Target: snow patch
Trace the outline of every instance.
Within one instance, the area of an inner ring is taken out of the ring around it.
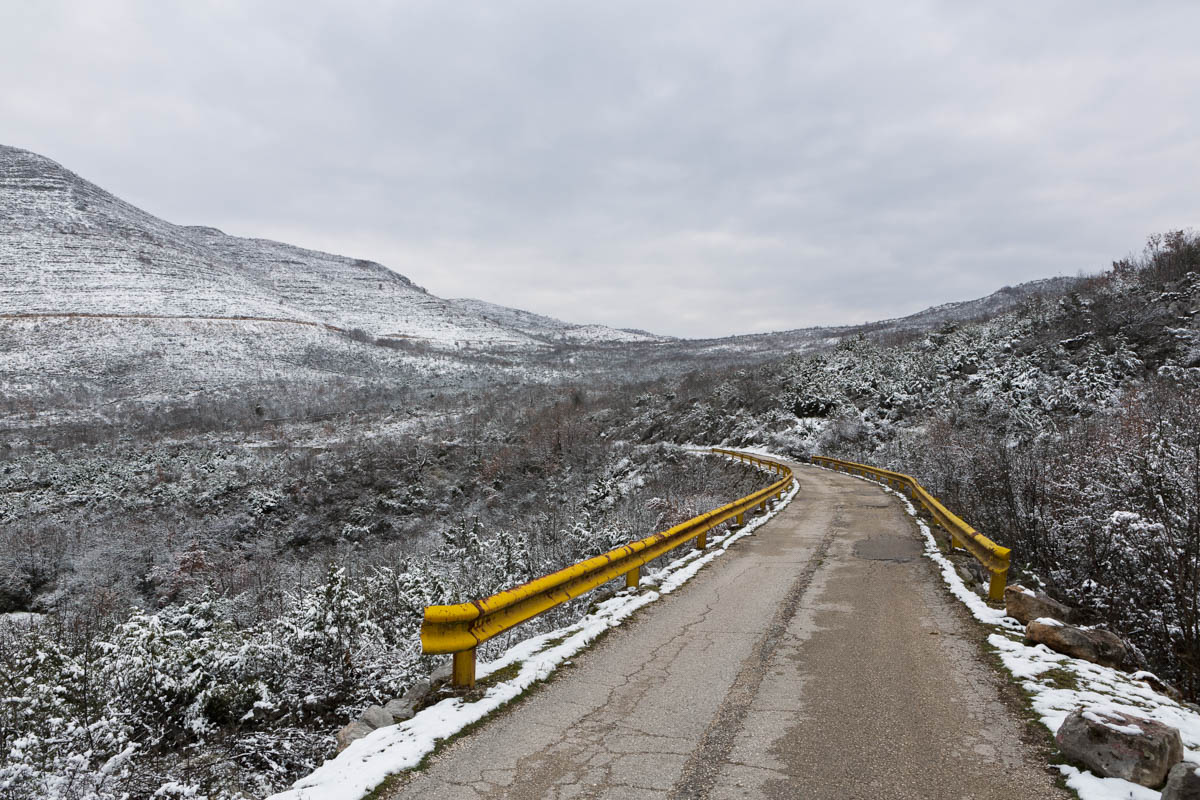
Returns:
[[[1159,800],[1161,795],[1159,791],[1123,780],[1097,777],[1093,773],[1068,765],[1056,765],[1066,780],[1066,784],[1077,792],[1079,796],[1085,800]]]
[[[1143,733],[1143,729],[1135,725],[1122,725],[1115,721],[1121,718],[1102,711],[1099,712],[1094,709],[1085,709],[1081,714],[1082,717],[1117,732],[1129,735],[1139,735]]]

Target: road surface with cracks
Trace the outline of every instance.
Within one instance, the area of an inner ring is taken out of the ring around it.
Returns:
[[[795,467],[801,491],[790,506],[679,589],[626,622],[521,703],[440,750],[424,770],[401,777],[384,796],[425,800],[477,798],[923,798],[955,800],[1066,798],[1031,745],[1023,743],[1024,725],[1002,699],[1002,680],[981,661],[974,622],[947,593],[923,552],[916,528],[897,500],[869,483],[828,471]]]

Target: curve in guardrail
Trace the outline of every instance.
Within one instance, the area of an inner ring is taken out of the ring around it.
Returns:
[[[786,465],[750,454],[714,447],[711,452],[733,457],[775,472],[781,478],[765,488],[668,529],[489,597],[461,604],[426,607],[420,635],[423,651],[428,654],[453,654],[452,683],[455,687],[474,687],[476,647],[491,638],[611,580],[625,576],[627,587],[637,587],[642,565],[693,540],[697,550],[706,548],[708,531],[734,517],[738,526],[744,525],[744,514],[757,507],[764,510],[769,500],[779,501],[793,479],[791,470]]]
[[[942,528],[948,532],[952,551],[957,544],[969,551],[979,562],[991,572],[989,587],[989,601],[999,601],[1003,599],[1010,561],[1010,549],[1000,546],[981,534],[949,510],[911,476],[901,473],[852,462],[821,456],[811,456],[812,464],[876,480],[898,490],[907,490],[913,499],[929,512]]]

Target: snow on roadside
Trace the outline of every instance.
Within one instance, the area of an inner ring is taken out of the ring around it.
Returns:
[[[1117,712],[1152,719],[1179,729],[1184,746],[1184,760],[1200,761],[1200,714],[1154,690],[1130,674],[1058,653],[1041,644],[1031,645],[1024,640],[1024,626],[1001,610],[992,608],[978,595],[966,586],[950,561],[941,552],[930,530],[906,495],[869,479],[854,475],[897,496],[919,527],[925,541],[925,555],[939,566],[943,579],[952,593],[964,603],[978,620],[994,630],[988,637],[989,644],[997,650],[1004,666],[1028,693],[1033,710],[1052,735],[1056,733],[1069,713],[1079,706],[1098,714]],[[1082,800],[1159,800],[1160,792],[1121,779],[1101,777],[1069,765],[1056,765],[1070,788],[1074,789]]]
[[[794,481],[780,504],[735,531],[711,538],[705,551],[688,550],[662,568],[645,572],[640,593],[623,592],[598,604],[595,611],[574,624],[519,642],[497,659],[476,665],[479,680],[501,669],[520,664],[516,677],[490,686],[481,699],[469,702],[461,698],[447,698],[402,723],[381,728],[358,740],[309,775],[295,782],[289,790],[273,795],[266,800],[359,800],[392,774],[417,766],[442,741],[507,704],[539,681],[546,679],[559,665],[581,651],[607,629],[615,627],[639,609],[676,590],[704,566],[727,551],[733,543],[753,533],[790,503],[800,488]]]

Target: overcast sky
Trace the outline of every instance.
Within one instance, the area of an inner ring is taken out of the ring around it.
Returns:
[[[38,151],[159,217],[381,261],[442,297],[471,296],[564,318],[687,336],[722,335],[887,318],[1039,277],[1095,271],[1139,248],[1148,233],[1195,225],[1200,219],[1200,2],[728,2],[326,2],[73,2],[0,0],[0,142]]]

